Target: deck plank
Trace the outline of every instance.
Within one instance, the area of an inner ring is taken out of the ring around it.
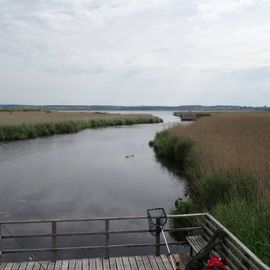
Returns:
[[[124,266],[124,270],[132,270],[130,264],[128,257],[122,257],[123,265]]]
[[[62,268],[62,260],[58,260],[60,261],[56,261],[55,266],[55,270],[61,270]]]
[[[83,259],[82,264],[82,270],[89,270],[89,260],[87,259]]]
[[[185,269],[185,265],[178,254],[174,254],[173,256],[174,258],[174,262],[176,266],[176,262],[179,262],[179,265],[180,269]]]
[[[96,270],[96,260],[94,259],[90,259],[89,262],[89,266],[90,270]]]
[[[162,259],[160,258],[162,257],[155,257],[156,262],[158,266],[158,269],[161,270],[166,270],[166,268],[164,264]]]
[[[151,265],[148,257],[147,256],[143,256],[142,258],[144,263],[145,269],[148,270],[152,270],[152,266]]]
[[[75,270],[75,264],[76,264],[75,260],[70,260],[68,266],[68,270]],[[48,270],[50,270],[49,268]]]
[[[110,263],[110,269],[113,270],[117,270],[116,259],[115,258],[111,258],[109,259]]]
[[[185,254],[178,257],[180,257],[180,261],[181,260],[183,265],[186,266],[187,264],[190,260],[190,259],[189,255]]]
[[[34,262],[33,270],[40,270],[41,267],[39,262]],[[44,269],[43,268],[43,270],[44,270]]]
[[[55,262],[49,262],[48,265],[47,270],[54,270],[55,266]]]
[[[124,270],[124,268],[123,263],[120,257],[117,257],[116,260],[117,270]]]
[[[180,269],[185,269],[185,267],[187,263],[187,261],[184,261],[183,257],[178,255],[173,256],[177,259],[175,260],[179,262],[179,265]]]
[[[166,269],[167,270],[173,270],[173,268],[171,264],[170,260],[167,255],[161,255],[161,258]]]
[[[96,260],[96,270],[103,270],[103,268],[102,259],[98,258]]]
[[[7,264],[8,263],[5,263],[1,262],[0,265],[0,270],[4,270],[4,269]]]
[[[82,270],[82,260],[75,260],[75,270]]]
[[[14,263],[7,263],[5,267],[5,270],[11,270],[13,266]]]
[[[63,260],[62,263],[61,268],[62,266],[61,270],[68,270],[69,261],[67,260]]]
[[[44,262],[39,263],[40,267],[41,270],[47,270],[48,268],[49,262],[48,261],[44,261]]]
[[[12,270],[18,270],[20,266],[20,263],[14,263],[12,267]]]
[[[4,269],[7,264],[8,263],[0,263],[0,270],[4,270]]]
[[[145,267],[143,262],[142,257],[138,256],[135,257],[136,261],[136,262],[138,266],[139,270],[145,270]]]
[[[131,267],[132,270],[139,270],[137,265],[135,257],[130,257],[128,258],[130,263]]]
[[[44,261],[40,262],[29,262],[13,263],[15,262],[5,263],[1,264],[0,270],[173,270],[171,263],[168,256],[164,255],[158,256],[135,256],[117,257],[113,257],[108,259],[96,258],[92,259],[64,260],[59,260],[55,262]],[[184,269],[188,259],[187,255],[179,256],[178,254],[174,254],[173,257],[174,262],[177,261],[180,263],[180,269]]]
[[[25,270],[27,266],[28,262],[22,262],[19,267],[19,270]],[[6,266],[5,270],[8,270]]]
[[[152,269],[159,269],[156,261],[156,257],[154,256],[149,256],[149,259]]]
[[[108,259],[103,259],[103,269],[106,270],[110,270],[110,264]]]
[[[12,270],[18,270],[20,265],[20,263],[14,263],[11,269]]]
[[[27,265],[26,270],[32,270],[34,266],[35,262],[29,262]],[[14,269],[15,270],[16,270],[16,266],[15,268],[14,265],[17,265],[15,264],[13,265],[12,270]]]

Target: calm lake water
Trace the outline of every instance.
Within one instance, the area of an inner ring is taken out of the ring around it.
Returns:
[[[184,196],[184,182],[177,178],[160,165],[156,160],[153,150],[148,146],[148,142],[153,139],[156,133],[181,119],[172,116],[172,112],[150,112],[164,120],[163,124],[151,124],[134,126],[84,130],[75,134],[61,135],[24,141],[20,141],[0,144],[0,220],[7,220],[94,217],[136,215],[145,215],[146,209],[156,207],[164,207],[168,212],[172,209],[177,198]]]

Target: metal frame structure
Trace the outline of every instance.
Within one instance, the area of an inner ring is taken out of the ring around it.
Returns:
[[[145,233],[149,233],[149,229],[119,230],[110,230],[110,223],[113,221],[126,221],[147,220],[147,216],[130,216],[128,217],[115,217],[93,218],[69,219],[28,220],[18,221],[0,221],[0,258],[8,254],[16,254],[30,252],[34,253],[45,252],[51,252],[56,256],[57,251],[100,250],[104,250],[104,258],[110,258],[110,249],[123,248],[154,247],[156,256],[160,256],[161,248],[165,243],[160,242],[160,234],[157,234],[155,238],[155,242],[149,243],[133,244],[135,243],[121,244],[110,244],[110,235],[116,235]],[[265,264],[253,253],[238,239],[211,215],[207,213],[199,213],[197,214],[173,215],[167,215],[167,219],[200,219],[199,226],[180,228],[168,228],[164,229],[164,232],[174,232],[197,233],[200,231],[204,231],[207,236],[207,231],[222,228],[227,234],[224,241],[223,250],[220,251],[222,256],[226,257],[229,262],[232,269],[241,269],[233,266],[241,264],[242,269],[249,269],[270,270],[270,268]],[[85,236],[89,236],[90,235],[105,235],[105,240],[104,245],[96,246],[78,246],[62,247],[58,245],[58,237]],[[9,239],[44,238],[44,237],[51,238],[52,245],[46,248],[16,249],[5,249],[3,244],[5,240]],[[4,234],[4,226],[14,225],[18,226],[23,225],[33,225],[36,224],[50,224],[51,228],[51,233],[29,234],[22,234],[10,235]],[[104,230],[96,231],[61,232],[58,231],[58,224],[71,223],[73,222],[102,222],[104,225]],[[177,245],[186,244],[186,241],[176,241],[168,243],[170,245]]]

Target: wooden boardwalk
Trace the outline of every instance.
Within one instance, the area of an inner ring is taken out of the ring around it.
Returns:
[[[0,266],[0,270],[173,270],[169,259],[166,255],[162,255],[158,257],[154,256],[146,256],[124,257],[118,257],[107,259],[95,258],[97,259],[66,260],[64,260],[53,262],[44,261],[40,262],[30,262],[2,263]],[[180,269],[184,270],[188,257],[186,256],[173,255],[175,260],[177,260],[180,264]]]

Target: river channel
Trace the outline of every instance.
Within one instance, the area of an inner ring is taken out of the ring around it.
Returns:
[[[162,118],[165,123],[95,129],[88,129],[75,134],[60,135],[24,141],[19,141],[0,144],[0,220],[7,220],[75,218],[138,215],[145,215],[146,209],[156,207],[163,207],[169,212],[173,207],[175,200],[184,195],[184,182],[177,178],[157,162],[153,151],[148,145],[149,141],[153,139],[157,132],[175,123],[180,122],[179,118],[173,116],[172,112],[147,112]],[[31,242],[24,242],[31,246]],[[10,229],[16,230],[12,225]]]

